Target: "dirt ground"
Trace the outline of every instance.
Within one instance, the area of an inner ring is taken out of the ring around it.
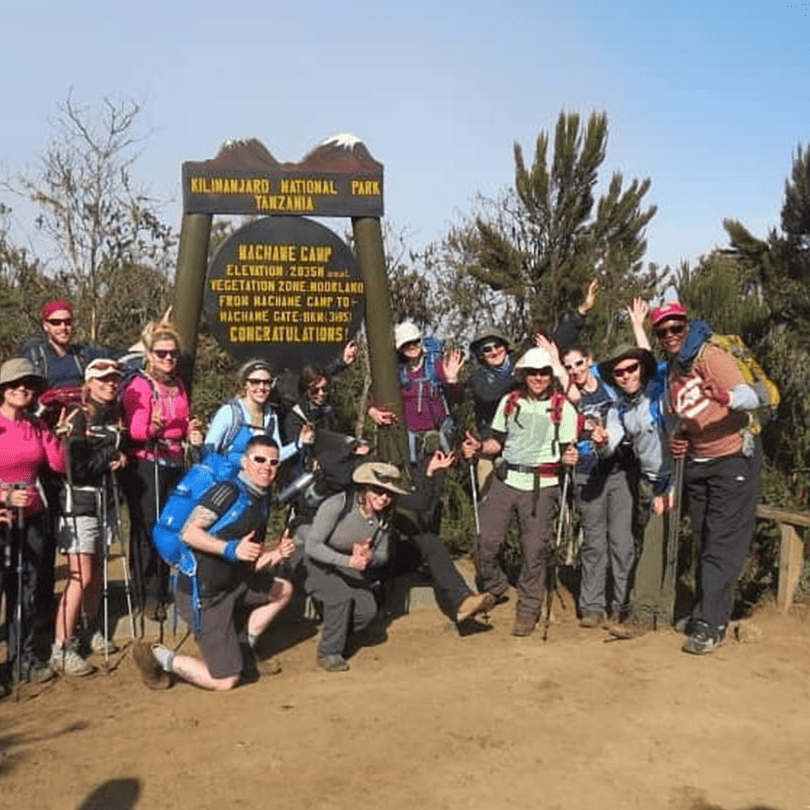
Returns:
[[[415,810],[580,810],[618,808],[806,810],[810,805],[810,619],[800,607],[786,617],[767,606],[740,627],[739,635],[711,656],[695,657],[680,653],[681,635],[667,629],[630,641],[609,641],[606,632],[578,628],[568,595],[544,643],[542,628],[526,639],[510,636],[515,600],[494,609],[489,629],[460,635],[435,608],[420,607],[389,622],[385,641],[363,648],[352,658],[350,672],[329,674],[315,668],[315,621],[289,616],[269,636],[263,654],[279,654],[284,671],[224,694],[209,694],[179,682],[166,692],[149,692],[140,681],[128,648],[110,659],[114,669],[81,680],[62,678],[41,686],[24,685],[20,699],[0,699],[0,808],[51,810],[204,810],[235,807],[295,810]],[[194,652],[194,641],[186,640],[182,651]]]

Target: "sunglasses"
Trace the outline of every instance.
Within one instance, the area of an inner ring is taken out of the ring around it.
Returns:
[[[551,376],[553,372],[551,367],[545,367],[540,369],[530,368],[524,369],[526,376]]]
[[[569,364],[564,364],[564,368],[569,372],[575,368],[579,368],[583,367],[586,363],[585,359],[581,358],[576,360]]]
[[[7,386],[11,389],[17,389],[22,388],[29,391],[33,391],[37,389],[39,382],[36,378],[27,377],[12,382]]]
[[[249,378],[245,381],[249,384],[257,387],[261,386],[270,388],[272,384],[272,380],[268,379],[258,378]]]
[[[312,393],[327,392],[328,390],[328,384],[321,384],[323,385],[313,386],[309,389]]]
[[[106,384],[118,384],[120,380],[119,374],[106,374],[108,375],[100,376],[95,378],[98,382]]]
[[[627,376],[634,373],[638,370],[640,366],[640,362],[638,361],[630,365],[620,368],[614,368],[613,373],[614,377],[618,378]]]
[[[72,326],[72,318],[48,318],[46,322],[53,326]]]
[[[93,364],[92,368],[99,371],[103,372],[108,371],[115,371],[120,372],[122,369],[121,365],[117,362],[111,361],[97,361]]]
[[[496,341],[488,342],[480,346],[480,352],[483,354],[492,352],[497,350],[504,346],[504,344]]]
[[[278,466],[281,461],[277,458],[272,458],[259,455],[250,455],[250,460],[259,465],[269,464],[269,466],[274,467]]]
[[[379,496],[388,496],[389,498],[393,498],[393,493],[390,491],[382,487],[374,485],[370,485],[369,488],[370,491]]]
[[[178,349],[164,350],[166,349],[156,349],[151,352],[159,359],[177,359],[180,353]]]
[[[681,323],[666,327],[667,326],[655,330],[655,333],[658,338],[663,338],[669,335],[677,336],[683,334],[686,328],[685,324]]]

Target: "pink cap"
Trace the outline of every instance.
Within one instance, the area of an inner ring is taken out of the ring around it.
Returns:
[[[653,310],[651,314],[651,322],[653,327],[664,320],[675,319],[687,320],[687,314],[686,309],[678,302],[671,302],[659,308]]]

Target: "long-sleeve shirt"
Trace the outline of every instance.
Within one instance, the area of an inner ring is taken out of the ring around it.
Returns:
[[[157,457],[159,461],[175,465],[182,464],[183,458],[182,440],[187,434],[190,418],[189,399],[184,385],[180,379],[168,385],[144,374],[135,374],[122,392],[122,402],[127,430],[134,447],[133,455],[139,459],[155,460],[155,442],[157,442]],[[161,414],[161,426],[155,431],[151,417],[157,412]]]
[[[305,552],[308,557],[322,564],[336,566],[344,573],[362,579],[365,573],[351,568],[349,564],[354,544],[365,542],[368,538],[372,539],[373,560],[370,567],[375,568],[385,564],[389,556],[389,533],[377,514],[373,514],[368,519],[362,515],[355,499],[350,510],[345,510],[345,498],[355,498],[351,491],[347,493],[339,493],[329,498],[321,504],[310,527],[306,531]]]
[[[23,483],[32,486],[41,467],[46,466],[56,473],[64,473],[66,469],[66,458],[63,446],[41,420],[22,415],[17,420],[11,420],[0,414],[0,482],[5,486]],[[26,516],[34,515],[44,510],[44,503],[38,488],[33,488],[34,498],[25,511]]]
[[[255,435],[270,435],[279,446],[279,457],[282,462],[298,453],[299,446],[295,440],[284,446],[281,440],[278,417],[274,409],[269,405],[264,406],[261,426],[253,425],[246,405],[242,399],[235,399],[218,408],[212,420],[205,438],[205,451],[218,453],[225,456],[234,463],[238,464],[249,439]],[[234,424],[235,415],[238,423]],[[237,428],[235,433],[233,427]]]
[[[697,458],[714,458],[730,456],[740,452],[743,442],[741,430],[748,422],[746,407],[755,408],[759,403],[756,393],[746,383],[734,359],[719,347],[710,346],[701,362],[695,362],[687,374],[676,364],[672,365],[668,382],[670,415],[678,418],[690,441],[690,454]],[[719,388],[733,393],[729,405],[722,405],[704,394],[703,387],[708,380],[714,382]]]
[[[449,415],[444,398],[445,393],[455,401],[460,401],[463,395],[463,387],[459,382],[448,383],[443,360],[437,360],[435,366],[440,385],[436,385],[428,378],[425,365],[430,360],[425,357],[418,368],[402,367],[402,374],[404,381],[402,392],[405,421],[408,430],[419,432],[437,429],[441,426]]]

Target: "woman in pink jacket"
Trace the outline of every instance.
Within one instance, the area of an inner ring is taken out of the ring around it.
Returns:
[[[36,395],[44,390],[47,381],[38,375],[28,358],[17,358],[6,361],[0,368],[0,470],[1,496],[7,524],[1,530],[7,533],[4,551],[8,555],[4,571],[0,575],[0,590],[6,593],[6,621],[10,631],[8,635],[10,671],[31,682],[41,682],[53,676],[51,668],[37,657],[35,646],[35,631],[37,615],[50,618],[53,594],[43,592],[42,582],[51,582],[55,556],[47,554],[47,514],[37,479],[40,468],[47,467],[57,473],[65,473],[65,455],[63,446],[43,422],[30,416],[29,409]],[[18,575],[16,570],[20,556],[22,562],[21,627],[17,626]],[[52,571],[48,579],[48,566]]]
[[[203,437],[198,420],[191,419],[189,398],[184,384],[177,373],[180,346],[179,337],[171,325],[150,323],[144,330],[142,338],[147,354],[145,369],[132,376],[121,393],[125,424],[132,444],[131,463],[124,469],[123,484],[129,507],[131,530],[131,557],[136,591],[145,615],[160,620],[165,617],[165,605],[168,600],[168,567],[163,563],[151,541],[151,530],[170,490],[182,475],[184,455],[183,441],[187,439],[195,446],[202,445]]]

